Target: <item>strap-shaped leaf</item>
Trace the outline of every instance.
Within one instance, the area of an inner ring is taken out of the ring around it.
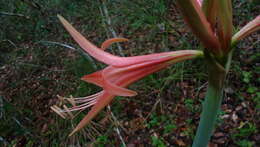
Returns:
[[[219,49],[220,46],[217,38],[214,34],[202,10],[197,1],[198,0],[177,0],[178,4],[186,22],[187,22],[190,27],[195,34],[196,35],[197,35],[204,45],[204,46],[210,50],[214,53],[220,55],[221,53]]]
[[[202,9],[207,19],[210,24],[213,31],[214,31],[214,29],[216,22],[217,9],[217,0],[203,0],[202,5]]]
[[[217,0],[218,6],[217,16],[218,18],[218,30],[219,42],[220,40],[222,50],[226,53],[230,50],[231,44],[231,40],[233,27],[232,18],[232,7],[231,0]]]

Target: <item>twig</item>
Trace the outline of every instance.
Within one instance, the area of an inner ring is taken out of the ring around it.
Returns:
[[[14,117],[11,118],[22,128],[22,129],[26,131],[26,133],[30,135],[31,136],[32,136],[34,135],[30,132],[29,132],[27,128],[24,128],[26,127],[22,125],[19,120],[18,120]]]
[[[168,41],[168,32],[166,36],[165,33],[162,38],[162,49],[163,47],[165,52],[169,52],[170,50],[168,44],[169,44]],[[165,29],[166,26],[164,22],[163,23],[157,24],[157,25],[161,32],[165,32],[166,28]]]
[[[3,142],[3,145],[6,146],[7,146],[8,142],[2,137],[0,135],[0,142]]]
[[[41,43],[46,44],[50,44],[57,45],[70,49],[74,51],[78,51],[80,53],[91,62],[95,70],[96,68],[97,70],[97,65],[96,65],[94,60],[85,52],[81,49],[80,48],[76,48],[74,47],[63,43],[50,41],[39,41],[37,42],[36,43],[36,44]]]
[[[6,41],[10,43],[10,44],[16,48],[19,48],[15,45],[16,44],[11,41],[11,40],[5,39],[0,42],[5,42]]]
[[[29,6],[37,10],[41,11],[42,9],[40,5],[34,1],[30,0],[20,0]]]
[[[76,133],[75,135],[71,136],[72,142],[73,143],[69,143],[73,145],[71,146],[79,146],[80,147],[79,143],[79,139],[78,139],[80,135],[82,135],[84,139],[89,139],[93,140],[93,138],[92,134],[88,135],[90,134],[88,133],[93,131],[89,131],[88,128],[84,128],[80,131],[82,131],[82,133]],[[74,119],[71,119],[70,121],[72,129],[73,128],[75,128],[75,126],[72,120]]]
[[[50,41],[39,41],[35,43],[44,43],[57,45],[68,48],[73,50],[77,50],[77,49],[69,45],[63,43]]]
[[[105,18],[107,26],[107,27],[111,33],[114,38],[118,37],[115,31],[112,26],[110,17],[109,16],[107,8],[105,2],[101,0],[102,6],[100,8],[100,12],[103,17],[104,18]],[[125,56],[124,55],[122,48],[119,43],[116,43],[119,53],[121,56]]]
[[[122,142],[123,146],[124,147],[126,147],[126,145],[120,132],[119,128],[117,126],[120,126],[120,124],[117,119],[114,115],[112,111],[111,112],[111,108],[109,104],[108,106],[107,106],[110,112],[113,119],[113,120],[116,124],[116,127],[114,128],[118,135],[121,142]]]
[[[111,38],[111,36],[109,31],[105,26],[105,30],[107,38]],[[103,11],[101,7],[99,7],[99,8],[102,18],[106,18],[105,17],[103,13]],[[104,19],[102,19],[103,25],[104,26],[108,25],[106,24],[106,20]],[[115,51],[110,49],[112,48],[110,47],[109,46],[110,51],[115,54]]]
[[[38,68],[47,70],[53,72],[63,72],[66,70],[55,70],[44,67],[41,65],[36,64],[26,63],[22,61],[17,60],[19,61],[15,62],[14,66],[21,65],[27,66],[30,67]]]
[[[0,12],[0,16],[1,15],[14,16],[23,17],[27,19],[31,19],[30,18],[29,16],[26,16],[22,14],[17,13],[5,12]]]
[[[3,102],[3,98],[4,97],[0,96],[0,120],[3,116],[4,112],[3,105],[4,107]]]
[[[96,123],[92,122],[91,121],[89,125],[92,130],[91,132],[98,134],[100,137],[101,133],[97,130],[96,125],[97,127]]]
[[[111,21],[110,17],[109,17],[107,8],[104,1],[101,1],[102,5],[102,7],[100,7],[100,12],[103,18],[107,18],[104,20],[104,24],[106,24],[113,37],[116,38],[117,36],[117,35],[114,29],[112,28]],[[108,107],[108,108],[110,112],[113,119],[113,120],[116,124],[116,127],[114,128],[118,135],[120,140],[122,143],[124,147],[126,147],[126,145],[120,132],[119,128],[117,126],[120,126],[120,124],[117,119],[114,115],[112,111],[111,112],[111,108],[109,104]],[[119,43],[116,43],[119,53],[122,56],[124,56],[122,49],[122,48]],[[109,36],[109,34],[107,30],[106,29],[107,33],[108,38]]]
[[[206,82],[199,87],[197,89],[196,95],[198,96],[200,91],[208,85],[208,82]]]
[[[154,105],[152,109],[148,115],[146,116],[144,120],[146,121],[150,116],[152,113],[156,108],[158,104],[161,100],[159,98]]]

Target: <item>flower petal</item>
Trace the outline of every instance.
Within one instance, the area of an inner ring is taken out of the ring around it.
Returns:
[[[99,71],[98,71],[91,74],[85,75],[81,78],[81,80],[91,83],[92,83],[101,87],[103,87],[103,76],[102,74],[103,70]]]
[[[104,92],[99,98],[99,100],[97,102],[91,109],[88,113],[80,122],[76,127],[69,135],[69,136],[73,135],[73,134],[81,129],[91,121],[104,107],[110,103],[115,96],[110,94],[111,93]]]
[[[101,49],[104,50],[110,46],[112,44],[118,42],[124,42],[129,40],[125,38],[112,38],[110,39],[109,39],[103,42],[101,46]]]
[[[92,56],[98,60],[100,60],[102,62],[109,64],[111,64],[116,61],[119,57],[117,57],[101,50],[82,36],[78,31],[74,29],[74,27],[65,20],[62,16],[58,15],[58,17],[62,23],[63,25],[71,35],[78,44],[87,52]]]
[[[238,32],[232,37],[232,46],[233,46],[240,40],[244,38],[252,33],[257,31],[260,30],[260,15],[258,15],[255,19],[251,21],[247,24]]]
[[[106,75],[106,74],[111,75],[109,72],[113,72],[112,73],[119,69],[120,71],[120,68],[115,68],[110,66],[105,69],[97,72],[95,72],[91,74],[83,76],[81,79],[90,83],[92,83],[101,87],[105,90],[111,94],[119,96],[134,96],[138,94],[134,91],[121,87],[118,86],[112,83],[114,80],[118,78],[118,74],[116,77],[114,76],[111,77],[111,76],[107,79],[105,79]]]
[[[120,67],[125,66],[146,62],[161,58],[165,56],[170,56],[175,55],[176,52],[172,52],[156,53],[148,55],[137,56],[129,57],[121,57],[115,56],[109,53],[108,53],[97,47],[86,39],[78,32],[74,29],[72,25],[67,22],[62,16],[58,15],[58,17],[64,26],[78,44],[88,53],[96,59],[106,64]]]
[[[134,96],[138,94],[134,91],[118,86],[112,83],[107,80],[104,80],[104,87],[103,87],[105,91],[106,91],[111,94],[119,96],[131,96],[129,97]]]

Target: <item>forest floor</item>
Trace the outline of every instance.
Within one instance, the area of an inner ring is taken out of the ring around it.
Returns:
[[[128,38],[129,42],[112,45],[107,51],[120,56],[129,56],[183,49],[198,49],[202,47],[184,22],[174,2],[170,0],[153,0],[113,1],[73,0],[69,1],[57,0],[48,0],[44,1],[36,0],[11,0],[7,1],[0,1],[0,119],[0,146],[84,146],[155,146],[161,147],[166,146],[190,146],[194,137],[201,111],[201,104],[205,95],[207,84],[207,68],[202,60],[194,60],[177,64],[157,73],[149,76],[129,87],[139,93],[134,97],[118,97],[94,119],[93,123],[73,136],[68,138],[68,135],[89,110],[84,111],[74,119],[62,119],[49,108],[58,102],[57,95],[70,97],[86,96],[101,90],[100,88],[79,80],[83,75],[91,73],[106,66],[85,55],[58,21],[57,14],[62,15],[89,40],[98,46],[107,39],[117,36]],[[236,146],[247,147],[260,146],[260,135],[259,131],[260,125],[260,93],[259,89],[260,81],[260,59],[260,34],[256,33],[240,42],[235,49],[233,60],[224,92],[224,96],[215,131],[210,141],[212,145],[225,146]],[[237,31],[256,16],[259,15],[260,5],[254,2],[236,0],[233,4],[234,12],[234,31]]]

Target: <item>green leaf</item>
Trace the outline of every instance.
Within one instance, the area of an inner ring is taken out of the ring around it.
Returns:
[[[210,24],[212,29],[214,30],[214,27],[216,23],[216,19],[217,11],[218,10],[217,7],[217,0],[203,0],[202,7],[202,9],[207,19]]]
[[[218,0],[217,2],[219,11],[217,11],[218,23],[218,35],[221,46],[221,47],[223,50],[223,52],[227,53],[230,51],[231,47],[231,40],[233,27],[232,18],[232,5],[231,0]]]

